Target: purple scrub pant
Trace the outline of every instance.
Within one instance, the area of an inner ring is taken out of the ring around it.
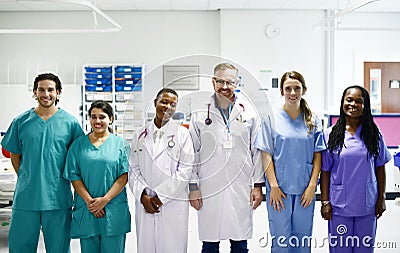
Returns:
[[[377,221],[375,215],[362,216],[358,217],[347,217],[335,215],[332,215],[332,219],[328,222],[328,229],[330,237],[330,253],[371,253],[375,251],[373,247],[375,240]]]

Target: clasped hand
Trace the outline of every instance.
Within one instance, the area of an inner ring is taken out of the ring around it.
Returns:
[[[101,197],[97,198],[92,198],[88,200],[87,200],[86,204],[89,211],[97,218],[101,218],[105,216],[105,209],[104,209],[108,202],[105,198]]]
[[[153,197],[150,196],[145,193],[142,193],[141,200],[141,202],[146,212],[152,214],[161,212],[160,211],[159,209],[163,204],[157,195]]]

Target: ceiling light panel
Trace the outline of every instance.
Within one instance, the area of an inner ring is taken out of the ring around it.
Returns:
[[[105,11],[108,10],[136,10],[136,6],[134,5],[134,1],[130,0],[97,0],[93,3],[95,3],[97,7]]]
[[[236,1],[228,0],[210,0],[209,6],[209,10],[226,9],[245,9],[246,7],[246,3],[249,1],[247,0],[234,0]]]
[[[132,0],[133,4],[136,6],[137,10],[170,10],[172,9],[171,5],[170,0]]]
[[[209,0],[170,0],[171,4],[171,8],[174,10],[208,10],[208,8]]]
[[[249,9],[282,9],[285,4],[286,1],[282,0],[268,0],[270,1],[262,0],[264,1],[256,0],[249,0],[246,4],[246,8]]]

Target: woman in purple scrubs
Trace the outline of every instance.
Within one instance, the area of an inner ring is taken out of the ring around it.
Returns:
[[[375,238],[377,218],[381,217],[385,209],[385,164],[392,158],[373,119],[370,107],[370,98],[368,92],[361,86],[352,86],[345,89],[341,98],[340,117],[336,124],[325,131],[324,135],[327,145],[327,150],[322,152],[321,193],[321,213],[323,218],[329,221],[328,226],[330,238],[330,253],[368,253],[374,251],[373,247]]]

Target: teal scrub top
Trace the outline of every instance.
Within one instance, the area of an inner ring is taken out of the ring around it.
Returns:
[[[120,137],[111,134],[102,145],[97,148],[90,142],[88,135],[83,136],[79,138],[72,144],[68,154],[64,173],[64,177],[70,181],[81,180],[90,194],[94,198],[104,196],[110,189],[118,178],[125,173],[128,173],[129,165],[128,159],[130,151],[129,145],[125,140]],[[129,210],[126,190],[125,188],[105,206],[105,217],[101,218],[96,218],[88,209],[84,200],[75,191],[72,216],[71,233],[71,238],[85,238],[97,235],[117,236],[130,232],[131,226],[131,218]]]
[[[269,115],[263,118],[261,127],[257,135],[254,146],[259,149],[272,155],[274,164],[276,177],[279,186],[284,193],[293,194],[302,194],[308,185],[310,180],[313,166],[314,153],[327,149],[323,138],[322,125],[318,117],[314,116],[313,119],[315,126],[308,135],[308,128],[304,121],[304,117],[302,112],[294,121],[282,107],[274,111],[274,117],[272,120]],[[266,185],[268,191],[271,189],[268,183]]]
[[[76,118],[60,108],[54,115],[47,120],[43,120],[32,108],[15,118],[11,124],[4,137],[1,144],[7,150],[12,153],[22,155],[18,172],[18,178],[13,200],[13,209],[28,210],[47,210],[66,209],[71,207],[72,203],[72,195],[70,182],[62,177],[68,148],[77,137],[84,135],[81,127]]]

